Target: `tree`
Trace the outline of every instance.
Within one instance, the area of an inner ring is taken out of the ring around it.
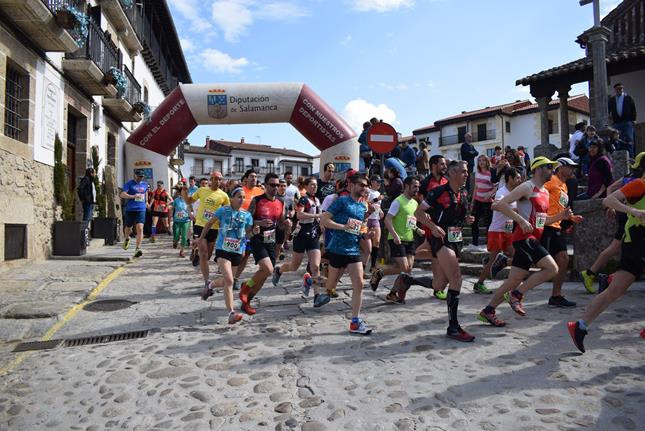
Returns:
[[[56,203],[62,207],[62,219],[65,221],[70,221],[75,220],[75,198],[74,194],[70,192],[66,173],[65,166],[62,162],[63,148],[62,143],[57,133],[56,135],[54,145],[54,192]]]

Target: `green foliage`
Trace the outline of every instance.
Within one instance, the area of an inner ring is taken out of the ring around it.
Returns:
[[[93,146],[91,150],[91,155],[92,165],[95,172],[94,181],[93,179],[96,192],[96,202],[98,214],[98,218],[105,218],[107,215],[107,210],[105,190],[105,171],[101,177],[102,179],[100,182],[98,173],[101,162],[98,152],[98,146]]]
[[[75,205],[75,198],[74,194],[70,192],[66,173],[65,166],[62,162],[63,147],[60,138],[56,134],[54,145],[54,157],[55,161],[54,168],[54,192],[56,203],[62,207],[62,219],[66,221],[70,221],[75,219],[74,209]]]

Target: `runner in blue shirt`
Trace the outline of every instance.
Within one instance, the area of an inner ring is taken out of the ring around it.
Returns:
[[[175,194],[174,199],[171,204],[170,203],[173,217],[173,248],[180,248],[179,256],[184,258],[184,247],[189,247],[189,236],[188,236],[190,225],[190,211],[188,206],[181,196],[181,191],[182,187],[186,187],[185,183],[181,182],[175,186]]]
[[[125,239],[123,247],[125,251],[129,247],[130,235],[133,226],[136,226],[136,246],[134,258],[142,256],[141,245],[143,237],[143,228],[145,221],[145,216],[148,205],[147,199],[149,186],[144,179],[144,171],[136,168],[134,180],[130,180],[125,184],[121,193],[120,197],[127,200],[125,211],[124,229]]]

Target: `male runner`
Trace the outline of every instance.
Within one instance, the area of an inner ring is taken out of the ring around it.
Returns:
[[[472,224],[473,216],[467,216],[468,201],[465,186],[468,179],[468,172],[467,163],[463,161],[452,161],[448,166],[449,182],[428,192],[424,200],[415,211],[416,219],[431,230],[431,236],[427,238],[437,265],[433,265],[433,290],[443,290],[448,284],[447,301],[449,317],[449,325],[447,329],[447,337],[463,342],[472,342],[475,337],[462,329],[458,322],[457,316],[462,279],[458,259],[463,243],[463,235],[462,230],[464,223]]]
[[[512,236],[514,251],[512,266],[507,280],[497,289],[488,305],[480,312],[478,319],[497,327],[505,326],[505,322],[497,318],[495,312],[496,307],[503,302],[505,293],[510,291],[509,301],[512,308],[516,313],[522,316],[526,314],[522,304],[522,298],[527,291],[542,283],[550,280],[557,274],[558,268],[556,263],[545,248],[539,242],[545,225],[570,217],[572,213],[570,209],[552,217],[548,217],[549,193],[543,186],[552,176],[553,168],[556,163],[545,157],[536,157],[531,165],[532,178],[518,186],[501,200],[494,203],[493,209],[500,212],[515,222]],[[533,273],[525,280],[531,265],[537,266],[541,271]],[[517,211],[513,210],[511,206],[512,202],[517,202]]]
[[[336,191],[336,184],[333,177],[335,172],[335,165],[330,162],[324,165],[323,170],[322,176],[318,182],[318,188],[316,196],[321,203],[323,202],[326,197],[335,193]]]
[[[125,211],[124,230],[125,239],[123,247],[125,251],[129,246],[131,230],[133,226],[136,226],[136,245],[134,257],[142,257],[141,245],[143,238],[143,232],[147,203],[147,198],[149,186],[144,179],[144,171],[140,169],[136,169],[134,173],[134,180],[130,180],[125,184],[121,193],[120,197],[127,200]]]
[[[225,205],[230,205],[230,200],[227,194],[219,187],[223,175],[216,171],[211,173],[210,187],[202,187],[189,196],[186,188],[182,188],[181,193],[182,197],[187,204],[191,204],[198,200],[201,202],[195,217],[194,235],[200,236],[207,222],[212,219],[218,208]],[[208,261],[212,255],[218,233],[219,222],[215,221],[204,236],[207,242],[201,241],[198,244],[198,254],[200,268],[203,278],[205,289],[208,289],[209,281],[209,270]]]
[[[612,193],[603,200],[603,205],[622,213],[626,213],[628,217],[623,238],[621,258],[618,271],[612,275],[612,279],[607,289],[595,297],[579,321],[567,323],[569,333],[575,345],[581,352],[585,353],[584,339],[588,332],[588,328],[597,317],[610,305],[621,297],[645,269],[645,152],[641,152],[636,157],[632,168],[639,168],[643,173],[641,178],[632,181],[618,190]],[[645,338],[645,328],[641,333],[641,337]]]
[[[250,304],[251,300],[257,295],[267,278],[272,275],[276,258],[276,230],[278,226],[284,229],[290,227],[291,221],[286,219],[285,214],[284,202],[276,197],[279,184],[278,176],[273,173],[267,173],[264,182],[266,189],[264,194],[254,197],[249,206],[249,211],[253,217],[254,225],[260,227],[260,232],[251,238],[250,245],[255,261],[259,268],[253,276],[242,284],[239,297],[242,303],[242,310],[251,316],[257,312]]]
[[[327,248],[327,253],[330,265],[327,290],[335,290],[340,274],[346,269],[349,274],[352,285],[352,316],[349,331],[356,334],[369,335],[372,331],[359,316],[362,302],[363,276],[363,266],[361,258],[360,240],[362,236],[361,229],[368,207],[366,203],[359,201],[368,185],[368,181],[365,175],[356,173],[349,178],[349,195],[338,197],[321,216],[321,224],[331,231],[331,238]]]

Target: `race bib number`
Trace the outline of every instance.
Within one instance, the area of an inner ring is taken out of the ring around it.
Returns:
[[[178,211],[175,213],[175,217],[179,219],[182,219],[187,218],[187,213],[184,211]]]
[[[360,220],[349,218],[347,223],[348,227],[347,231],[350,233],[354,235],[360,235],[361,231],[362,223]]]
[[[224,251],[236,253],[240,253],[242,242],[242,240],[237,238],[225,237],[224,241],[222,246]]]
[[[513,233],[514,223],[512,219],[510,219],[506,221],[505,226],[505,232],[508,233]]]
[[[207,221],[212,219],[214,217],[214,213],[213,211],[205,210],[204,209],[203,218],[207,220]]]
[[[161,205],[157,205],[152,209],[156,212],[165,212],[165,206]]]
[[[566,208],[568,205],[568,203],[569,199],[567,194],[561,193],[560,195],[559,202],[561,206]]]
[[[547,214],[545,213],[536,213],[536,218],[535,227],[539,229],[544,228],[544,227],[546,223]]]
[[[135,202],[145,202],[145,195],[143,194],[135,194]]]
[[[271,230],[265,231],[262,233],[263,237],[263,242],[266,243],[275,243],[276,239],[276,233],[275,229]]]
[[[463,241],[462,228],[460,227],[448,227],[447,236],[448,241],[451,242],[461,242]]]
[[[411,229],[416,229],[417,225],[417,220],[415,216],[410,215],[408,216],[407,217],[406,224],[406,228]]]

